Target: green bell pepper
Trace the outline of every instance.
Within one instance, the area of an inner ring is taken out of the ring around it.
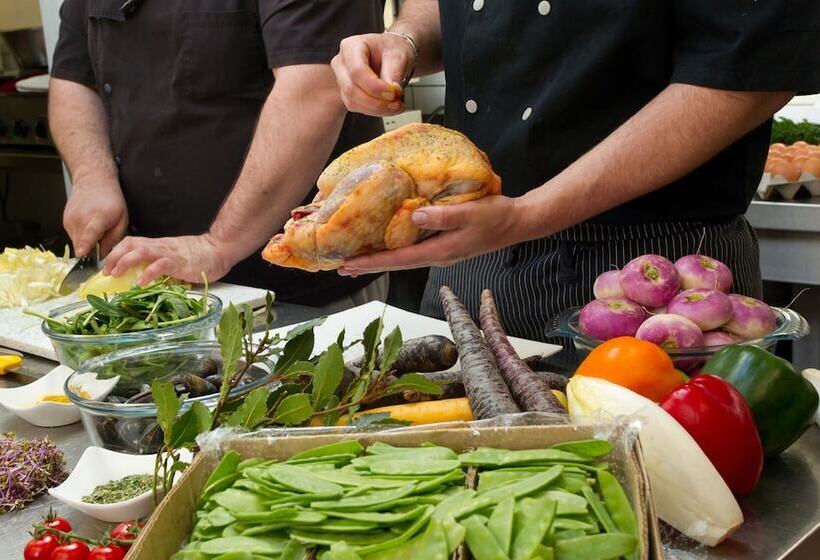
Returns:
[[[732,345],[719,350],[703,367],[703,373],[709,373],[721,377],[731,384],[743,395],[751,410],[762,442],[765,456],[770,457],[779,454],[797,440],[811,423],[818,406],[818,394],[812,385],[799,374],[789,362],[772,354],[761,348],[749,345]]]

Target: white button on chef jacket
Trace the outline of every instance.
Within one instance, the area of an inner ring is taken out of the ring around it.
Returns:
[[[521,117],[522,121],[525,121],[529,119],[532,113],[532,107],[527,107],[524,111]]]
[[[541,0],[538,4],[537,8],[540,15],[545,16],[549,14],[551,9],[551,5],[549,1],[545,0]]]
[[[483,8],[485,3],[484,0],[474,0],[472,6],[474,10],[474,11],[478,12],[479,11]]]
[[[468,99],[465,104],[465,108],[468,113],[472,114],[476,113],[478,109],[478,105],[476,101],[472,99]]]

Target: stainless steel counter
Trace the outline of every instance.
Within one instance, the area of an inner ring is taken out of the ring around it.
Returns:
[[[667,557],[682,560],[706,559],[783,560],[817,560],[820,550],[820,430],[814,425],[800,440],[778,459],[767,463],[762,481],[752,494],[740,501],[747,522],[729,541],[714,549],[708,550],[680,540],[675,542],[679,550]],[[0,548],[0,559],[14,560],[22,558],[22,549],[28,538],[27,531],[48,512],[49,507],[68,519],[79,532],[91,536],[98,536],[112,525],[93,520],[45,494],[21,511],[1,515],[3,542]],[[72,468],[90,442],[80,423],[60,428],[37,428],[0,408],[0,433],[14,432],[20,437],[29,438],[47,436],[54,440],[64,452],[68,469]],[[27,357],[19,375],[11,374],[0,378],[0,387],[17,386],[31,377],[40,377],[56,364],[38,358]],[[286,325],[319,316],[317,309],[283,305],[277,306],[279,325]]]

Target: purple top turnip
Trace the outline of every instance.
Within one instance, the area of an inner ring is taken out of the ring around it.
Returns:
[[[650,308],[665,306],[680,289],[680,280],[679,275],[673,263],[660,255],[647,254],[633,259],[622,269],[621,285],[625,296],[633,301]]]
[[[725,264],[713,258],[702,255],[693,254],[685,256],[675,262],[675,267],[679,274],[682,289],[694,289],[698,288],[713,289],[726,293],[730,292],[733,281],[732,272]]]
[[[579,315],[579,329],[585,334],[596,339],[605,340],[621,336],[634,336],[642,322],[647,318],[647,314],[643,307],[624,298],[604,298],[594,300],[587,304],[581,311]]]
[[[680,315],[693,321],[703,331],[711,330],[723,325],[732,318],[732,306],[727,295],[717,290],[711,289],[689,289],[681,292],[670,301],[667,307],[668,313]]]
[[[704,333],[704,346],[708,347],[715,346],[724,346],[734,344],[742,341],[743,339],[723,329],[718,329],[716,330],[708,331]]]
[[[762,337],[774,330],[776,326],[775,312],[765,303],[754,298],[737,294],[730,294],[728,298],[733,309],[733,315],[730,321],[724,325],[724,329],[745,339],[754,339]]]
[[[621,285],[621,270],[612,270],[603,273],[596,278],[593,287],[593,294],[596,299],[600,299],[610,297],[623,297],[623,291]]]
[[[635,336],[639,339],[649,341],[669,350],[692,348],[698,348],[704,346],[704,337],[699,327],[692,321],[682,316],[670,314],[660,314],[648,318],[638,329]]]

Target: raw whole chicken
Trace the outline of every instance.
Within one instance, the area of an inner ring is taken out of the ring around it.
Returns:
[[[293,210],[283,232],[273,237],[261,254],[264,259],[276,265],[314,271],[337,269],[350,257],[411,245],[426,237],[427,233],[414,225],[410,218],[414,210],[423,206],[461,203],[500,193],[501,180],[493,171],[487,156],[462,134],[440,126],[425,124],[410,124],[382,135],[341,155],[326,168],[317,181],[319,191],[312,203]]]

